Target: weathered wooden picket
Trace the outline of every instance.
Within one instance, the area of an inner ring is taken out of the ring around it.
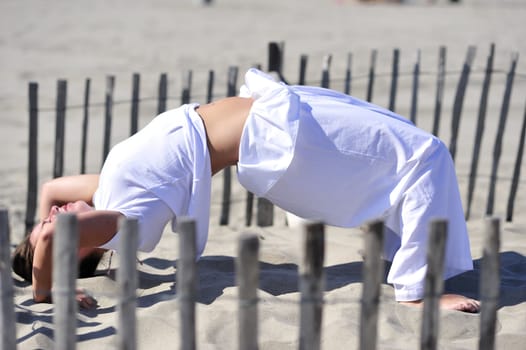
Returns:
[[[66,213],[58,215],[56,235],[53,242],[54,260],[53,269],[54,328],[55,349],[75,349],[77,306],[75,299],[76,265],[78,230],[76,215]],[[324,262],[325,248],[324,225],[318,222],[312,222],[304,225],[304,253],[299,271],[300,311],[299,349],[321,349],[324,284]],[[239,301],[238,308],[239,336],[238,343],[239,349],[258,349],[258,298],[257,294],[259,275],[258,264],[259,239],[255,234],[245,233],[240,236],[236,269]],[[176,273],[176,300],[179,304],[181,349],[187,350],[196,349],[196,328],[197,272],[195,237],[195,220],[183,217],[179,222],[179,256]],[[361,302],[360,338],[356,340],[361,349],[375,349],[377,341],[377,325],[383,269],[381,258],[383,235],[383,222],[377,220],[366,225],[364,231],[365,238],[363,274],[364,278]],[[137,276],[136,263],[137,233],[138,226],[136,219],[122,219],[121,228],[127,233],[122,235],[121,244],[122,260],[117,275],[119,290],[116,303],[118,316],[117,343],[119,349],[136,349],[136,320],[135,315]],[[436,349],[439,335],[439,298],[443,290],[442,274],[447,233],[447,222],[442,219],[430,222],[430,236],[428,244],[428,266],[425,284],[425,293],[420,343],[420,349]],[[481,287],[480,349],[493,349],[495,342],[495,325],[499,294],[499,219],[488,219],[486,223],[486,234],[480,283]],[[8,210],[0,210],[0,241],[2,249],[0,259],[2,312],[0,322],[2,329],[2,349],[16,349],[15,318],[13,300],[13,288],[10,267]]]
[[[38,93],[38,82],[29,83],[29,119],[28,176],[25,225],[26,232],[30,230],[34,224],[38,187],[38,122],[39,116]],[[480,178],[478,170],[487,111],[491,77],[500,72],[494,68],[495,46],[491,45],[484,74],[467,188],[466,211],[466,219],[470,218],[475,190],[476,179]],[[525,75],[515,73],[519,54],[513,53],[511,59],[510,67],[506,75],[506,81],[494,144],[485,215],[493,215],[499,164],[503,146],[504,132],[508,116],[514,80],[517,75],[524,81]],[[459,131],[463,106],[476,50],[470,46],[467,51],[458,82],[452,107],[449,148],[454,160],[457,154]],[[64,174],[64,146],[67,103],[67,81],[60,79],[57,83],[55,139],[53,177],[58,177]],[[439,53],[432,127],[432,133],[438,135],[443,113],[443,104],[446,73],[446,47],[440,47]],[[506,212],[506,221],[512,221],[515,199],[518,191],[526,131],[526,107],[517,148],[513,173],[509,175],[511,185],[508,196]],[[102,162],[109,151],[111,143],[115,81],[115,76],[108,76],[106,80],[106,88],[104,100],[104,129]],[[83,112],[80,158],[80,173],[85,173],[90,109],[93,105],[90,101],[91,79],[86,79],[82,106]],[[412,122],[417,123],[418,98],[421,93],[419,85],[422,73],[420,53],[418,51],[412,72],[412,84],[409,117]],[[132,77],[132,95],[130,101],[120,101],[120,103],[129,103],[131,107],[130,120],[130,134],[134,134],[138,129],[140,94],[140,75],[136,73]],[[232,176],[230,167],[223,171],[223,193],[219,221],[221,225],[228,225],[230,214]],[[284,81],[291,82],[283,74],[283,43],[269,43],[268,70],[276,73]],[[393,56],[388,108],[395,111],[400,75],[400,49],[394,49]],[[273,206],[263,198],[257,198],[257,225],[268,226],[273,224]],[[372,102],[375,82],[379,75],[377,71],[378,50],[372,50],[367,78],[367,89],[366,100]],[[160,113],[166,110],[168,97],[168,78],[166,73],[161,73],[159,80],[156,112]],[[360,78],[352,73],[353,56],[349,53],[343,81],[343,92],[350,95],[352,83]],[[181,96],[179,100],[182,104],[191,102],[193,71],[188,71],[183,78]],[[226,93],[221,96],[233,96],[237,93],[238,67],[232,66],[228,71]],[[321,80],[317,84],[328,88],[331,84],[330,72],[332,59],[332,55],[327,55],[323,58]],[[214,89],[216,77],[214,71],[209,71],[205,100],[207,103],[220,95],[214,93]],[[252,224],[254,195],[247,193],[245,222],[248,227]],[[301,55],[298,84],[307,84],[306,76],[308,56]]]

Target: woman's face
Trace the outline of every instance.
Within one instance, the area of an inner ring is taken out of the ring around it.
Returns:
[[[33,247],[35,246],[40,234],[45,226],[46,225],[55,222],[57,215],[61,213],[78,213],[90,211],[95,210],[84,201],[77,201],[68,203],[60,207],[58,206],[53,206],[50,211],[47,217],[37,225],[33,229],[31,233],[30,240]]]

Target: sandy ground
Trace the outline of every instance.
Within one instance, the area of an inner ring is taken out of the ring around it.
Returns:
[[[446,87],[440,136],[448,143],[450,117],[457,80],[469,44],[478,47],[464,106],[456,161],[461,193],[465,198],[484,66],[491,42],[496,44],[495,67],[488,105],[488,118],[471,218],[468,225],[476,269],[449,282],[447,288],[477,297],[484,226],[484,215],[495,134],[511,53],[526,54],[526,4],[520,1],[464,1],[454,7],[447,2],[410,1],[405,4],[360,4],[354,1],[318,0],[260,1],[218,0],[208,8],[191,1],[57,1],[53,2],[4,0],[0,4],[0,113],[1,165],[0,205],[9,209],[13,243],[22,239],[27,181],[27,83],[34,80],[40,84],[39,182],[51,178],[53,159],[56,80],[68,79],[68,105],[65,174],[78,173],[81,105],[85,78],[93,79],[88,171],[95,172],[100,168],[104,81],[108,74],[116,75],[116,99],[123,102],[131,97],[131,73],[141,72],[141,126],[155,115],[158,74],[169,73],[169,107],[178,107],[183,72],[193,70],[193,101],[204,102],[207,71],[214,68],[217,76],[216,97],[225,95],[227,68],[237,64],[241,73],[252,64],[267,65],[267,42],[285,41],[284,74],[290,81],[296,82],[300,54],[309,55],[308,84],[319,84],[321,63],[325,54],[332,54],[332,87],[340,90],[348,53],[353,53],[353,94],[364,99],[371,49],[378,49],[378,74],[373,101],[384,106],[388,104],[392,51],[401,48],[401,72],[409,73],[420,49],[423,69],[417,124],[428,131],[431,127],[438,49],[442,44],[448,48]],[[214,179],[210,236],[204,257],[199,263],[198,348],[225,349],[236,347],[237,292],[233,276],[236,240],[241,232],[251,231],[261,238],[260,345],[262,349],[286,349],[297,348],[299,316],[297,277],[301,234],[285,225],[284,213],[276,209],[276,224],[270,228],[244,227],[244,191],[234,182],[234,203],[228,227],[218,226],[222,177]],[[362,235],[359,230],[327,227],[326,287],[322,342],[324,349],[358,348],[358,338]],[[178,345],[178,307],[174,292],[178,237],[168,230],[153,254],[141,254],[140,277],[138,292],[138,342],[141,349]],[[502,223],[501,267],[501,292],[497,331],[497,349],[518,349],[526,340],[526,197],[525,180],[520,181],[512,223]],[[78,281],[98,298],[99,309],[78,314],[78,348],[114,348],[116,331],[116,257],[106,275]],[[504,216],[526,96],[526,60],[519,58],[500,163],[495,215]],[[418,347],[421,311],[395,304],[391,287],[384,283],[379,324],[379,349],[409,349]],[[52,305],[33,304],[28,284],[15,280],[18,347],[22,349],[52,349]],[[445,349],[476,349],[480,316],[445,311],[441,314],[439,346]],[[129,103],[116,103],[112,144],[125,137],[129,129]],[[411,76],[401,74],[396,111],[408,116]]]

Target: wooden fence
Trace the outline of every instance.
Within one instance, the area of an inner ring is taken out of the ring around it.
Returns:
[[[76,270],[77,250],[78,230],[76,215],[67,213],[57,216],[57,227],[53,244],[53,265],[54,335],[55,349],[76,349],[77,305],[75,300]],[[304,225],[303,257],[299,270],[300,312],[299,349],[320,349],[323,309],[325,237],[323,223],[314,222]],[[259,238],[255,234],[246,233],[240,236],[236,261],[236,278],[238,289],[238,349],[258,349],[258,328]],[[117,301],[117,343],[119,349],[136,349],[136,293],[137,281],[136,258],[138,224],[136,219],[123,219],[120,224],[123,234],[120,242],[121,264],[117,273],[118,290]],[[176,275],[176,300],[179,304],[181,349],[186,350],[196,349],[196,325],[197,275],[195,235],[195,221],[190,218],[178,219],[179,244],[179,256]],[[360,349],[375,349],[377,341],[377,325],[381,286],[384,266],[381,260],[384,230],[383,221],[373,221],[364,227],[365,239],[363,273],[364,278],[361,301],[361,314],[359,344]],[[428,267],[425,282],[425,293],[420,338],[420,349],[436,349],[439,331],[439,299],[443,290],[443,268],[445,244],[447,236],[447,222],[443,220],[431,221],[427,255]],[[479,349],[493,349],[495,344],[495,328],[499,294],[499,242],[500,228],[498,219],[488,219],[486,225],[480,287],[481,307]],[[13,288],[10,267],[8,210],[0,210],[0,241],[1,303],[2,349],[16,349],[15,318],[13,300]]]
[[[54,282],[56,293],[63,293],[60,298],[55,298],[55,349],[75,349],[76,333],[75,272],[70,261],[75,261],[76,218],[71,215],[63,214],[58,217],[55,247]],[[304,259],[300,271],[301,313],[299,345],[301,349],[318,349],[320,345],[323,308],[323,281],[324,227],[321,222],[305,225]],[[257,295],[258,281],[258,256],[259,242],[256,236],[248,233],[241,236],[236,266],[239,297],[239,349],[254,349],[258,347]],[[380,261],[384,223],[376,221],[367,224],[365,236],[364,282],[359,344],[361,349],[375,349],[377,326],[380,286],[383,266]],[[181,318],[181,343],[183,349],[195,349],[195,302],[196,298],[195,223],[190,219],[179,220],[180,253],[177,265],[177,297]],[[135,260],[137,222],[125,219],[120,225],[128,234],[122,236],[122,266],[118,272],[119,294],[118,309],[118,343],[120,349],[134,349],[136,345],[135,334],[135,311],[137,278]],[[499,219],[488,219],[481,277],[481,300],[480,349],[494,348],[495,326],[499,285]],[[441,276],[444,244],[447,233],[447,222],[434,220],[431,224],[429,243],[433,245],[433,254],[428,254],[428,269],[421,335],[421,349],[435,349],[437,345],[438,323],[438,299],[442,291],[443,283]],[[2,349],[12,349],[16,347],[15,321],[9,247],[9,227],[7,210],[0,210],[0,235],[1,309]],[[27,232],[33,227],[36,208],[38,185],[38,122],[40,109],[38,103],[38,83],[29,83],[29,131],[28,184],[25,225]],[[516,73],[518,55],[513,53],[506,79],[495,140],[486,214],[492,216],[497,174],[514,81],[517,75],[524,79],[524,75]],[[491,76],[501,72],[493,68],[495,50],[492,44],[484,73],[469,179],[466,217],[469,218],[477,174],[480,145],[484,132]],[[476,49],[469,47],[459,77],[452,108],[450,150],[454,159],[458,151],[459,128],[464,100]],[[67,105],[67,81],[59,80],[57,84],[56,118],[53,177],[62,176],[64,171],[64,148],[66,112],[73,107]],[[437,135],[443,112],[444,81],[448,72],[445,67],[446,49],[440,47],[433,116],[433,133]],[[519,139],[508,199],[506,221],[512,221],[514,203],[520,181],[520,174],[526,126],[526,114],[525,110]],[[103,160],[108,154],[111,142],[114,99],[115,77],[109,76],[106,81],[104,115]],[[91,106],[91,80],[86,78],[84,95],[80,163],[80,173],[86,172],[87,134]],[[412,86],[409,118],[416,123],[420,91],[421,63],[418,54],[412,73]],[[132,98],[126,102],[131,105],[130,135],[138,130],[140,95],[140,74],[134,74],[132,80]],[[283,44],[269,43],[268,69],[290,83],[290,77],[285,77],[283,71]],[[228,225],[231,199],[231,168],[224,170],[222,207],[219,220],[221,225]],[[398,90],[400,50],[394,49],[388,109],[395,110]],[[372,101],[375,87],[378,51],[372,50],[367,76],[367,100]],[[167,109],[168,91],[168,74],[162,73],[159,79],[157,103],[157,113]],[[273,225],[272,204],[258,198],[258,225]],[[353,55],[349,54],[343,80],[343,92],[351,93],[352,83],[358,79],[352,72]],[[323,61],[320,85],[327,88],[331,86],[331,56],[327,55]],[[231,67],[228,72],[226,96],[234,96],[237,90],[238,67]],[[185,75],[179,102],[190,103],[192,88],[192,71]],[[214,93],[215,72],[209,71],[205,101],[210,101],[219,95]],[[298,84],[308,84],[306,77],[308,57],[304,55],[300,59]],[[254,196],[247,192],[245,225],[251,225]]]
[[[64,148],[66,113],[69,109],[82,108],[82,126],[79,173],[86,173],[86,157],[88,149],[88,127],[90,119],[90,109],[96,105],[91,102],[91,79],[86,79],[84,89],[84,97],[82,106],[67,106],[67,80],[57,81],[56,108],[39,108],[38,99],[39,84],[35,82],[29,83],[29,122],[27,194],[26,204],[25,229],[27,233],[34,224],[36,209],[38,186],[38,129],[39,111],[56,112],[53,177],[63,176],[64,171]],[[494,214],[494,207],[499,166],[515,77],[518,76],[523,83],[526,79],[526,75],[515,72],[519,54],[512,53],[510,66],[507,73],[494,68],[495,46],[491,45],[484,71],[467,190],[467,197],[465,201],[466,219],[470,218],[475,190],[476,180],[481,177],[478,173],[482,139],[484,134],[488,107],[488,98],[492,76],[499,74],[506,74],[505,88],[498,119],[494,144],[485,215],[490,216]],[[372,50],[367,74],[360,76],[352,71],[353,59],[352,53],[348,55],[343,79],[331,78],[331,55],[325,55],[322,64],[321,80],[316,82],[308,82],[306,78],[308,56],[304,55],[300,57],[298,83],[330,87],[336,82],[342,83],[344,93],[350,94],[352,85],[361,79],[366,79],[367,91],[366,100],[373,101],[374,88],[381,74],[377,72],[378,50]],[[469,46],[458,80],[451,112],[451,119],[449,149],[454,160],[458,152],[458,142],[462,111],[476,50]],[[440,47],[436,75],[436,92],[433,111],[432,133],[438,135],[444,108],[444,95],[446,75],[456,74],[446,69],[446,47]],[[503,177],[511,178],[507,202],[506,221],[512,221],[515,200],[518,192],[526,131],[526,107],[525,109],[522,124],[516,150],[516,158],[512,174]],[[156,113],[166,111],[168,99],[175,99],[182,104],[191,102],[193,71],[188,71],[182,80],[182,88],[180,98],[170,98],[168,94],[168,77],[165,72],[159,76]],[[104,103],[104,116],[102,157],[103,161],[110,150],[112,132],[115,80],[115,76],[107,76]],[[220,96],[233,96],[237,93],[238,67],[233,66],[228,69],[226,93],[218,94],[214,92],[216,77],[215,71],[209,71],[204,100],[208,102]],[[419,97],[422,93],[420,83],[423,73],[419,51],[411,73],[412,82],[409,118],[417,125]],[[139,111],[140,102],[146,100],[140,98],[140,88],[141,76],[137,73],[132,76],[132,95],[130,100],[118,102],[130,104],[130,134],[134,134],[138,129]],[[400,72],[400,49],[394,49],[390,78],[391,78],[388,108],[395,111],[398,92],[399,78],[404,74]],[[268,70],[276,73],[282,80],[290,83],[291,79],[283,76],[283,43],[269,43]],[[223,192],[219,222],[223,225],[228,225],[229,221],[231,197],[231,168],[223,170]],[[267,200],[257,198],[257,225],[264,226],[273,225],[273,207]],[[247,226],[251,226],[254,207],[254,196],[247,192],[245,222]]]

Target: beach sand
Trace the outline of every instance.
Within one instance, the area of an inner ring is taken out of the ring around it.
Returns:
[[[442,125],[439,136],[448,142],[451,108],[458,77],[469,44],[478,46],[471,80],[475,85],[466,92],[456,163],[462,197],[466,194],[483,71],[491,42],[496,44],[495,73],[489,99],[487,132],[484,139],[472,213],[468,224],[475,270],[448,281],[447,289],[477,298],[485,221],[485,209],[495,132],[512,52],[526,55],[526,6],[520,1],[464,1],[454,6],[445,1],[411,1],[406,4],[362,4],[355,1],[304,0],[264,1],[218,0],[206,8],[192,1],[54,1],[8,1],[0,3],[0,75],[1,161],[0,206],[9,208],[12,243],[18,243],[23,236],[27,182],[27,150],[28,140],[27,86],[29,81],[39,82],[39,183],[51,178],[53,161],[56,79],[68,79],[68,102],[65,175],[76,174],[79,170],[81,107],[85,78],[92,78],[92,101],[87,172],[97,172],[101,166],[104,80],[109,73],[116,76],[115,100],[126,101],[131,97],[131,77],[134,72],[141,72],[141,127],[155,116],[157,85],[160,72],[169,73],[169,108],[178,106],[183,72],[194,71],[192,101],[205,103],[205,81],[211,68],[217,72],[216,96],[225,95],[228,66],[239,66],[241,83],[243,70],[255,64],[267,65],[267,44],[271,41],[285,42],[284,76],[296,82],[300,54],[309,54],[308,83],[319,84],[321,63],[325,54],[332,54],[333,89],[341,89],[348,52],[353,52],[353,68],[356,75],[352,93],[364,99],[371,49],[378,49],[378,72],[385,75],[377,81],[373,103],[387,105],[393,48],[401,49],[401,71],[410,72],[419,49],[423,68],[418,125],[429,131],[432,121],[438,49],[442,44],[448,48],[447,69],[455,73],[447,76]],[[285,225],[285,214],[276,208],[274,227],[244,227],[244,202],[246,193],[234,179],[233,203],[229,226],[219,226],[223,175],[214,179],[209,243],[199,264],[199,294],[197,306],[197,344],[199,349],[229,349],[237,347],[237,292],[234,273],[237,239],[242,232],[252,232],[260,237],[259,342],[261,349],[290,349],[298,347],[299,327],[298,269],[302,233]],[[326,286],[322,336],[322,349],[358,349],[363,241],[361,230],[326,227]],[[138,349],[179,347],[179,308],[175,293],[175,264],[178,254],[178,237],[167,228],[160,244],[151,254],[140,253],[137,311]],[[524,180],[520,181],[512,223],[501,221],[501,282],[496,341],[498,349],[520,349],[526,341],[526,188]],[[118,255],[101,263],[101,275],[77,282],[97,298],[98,309],[78,312],[78,349],[111,349],[115,347],[117,286],[115,279]],[[378,349],[413,349],[419,347],[421,310],[396,304],[392,287],[383,283],[379,321]],[[29,285],[15,278],[15,294],[18,349],[53,349],[53,305],[33,303]],[[526,60],[519,61],[507,125],[499,171],[495,215],[504,218],[526,95]],[[447,349],[475,349],[478,345],[480,315],[448,311],[440,314],[439,348]],[[129,103],[115,103],[112,145],[127,136],[129,128]],[[409,112],[411,77],[400,77],[397,112],[407,116]]]

